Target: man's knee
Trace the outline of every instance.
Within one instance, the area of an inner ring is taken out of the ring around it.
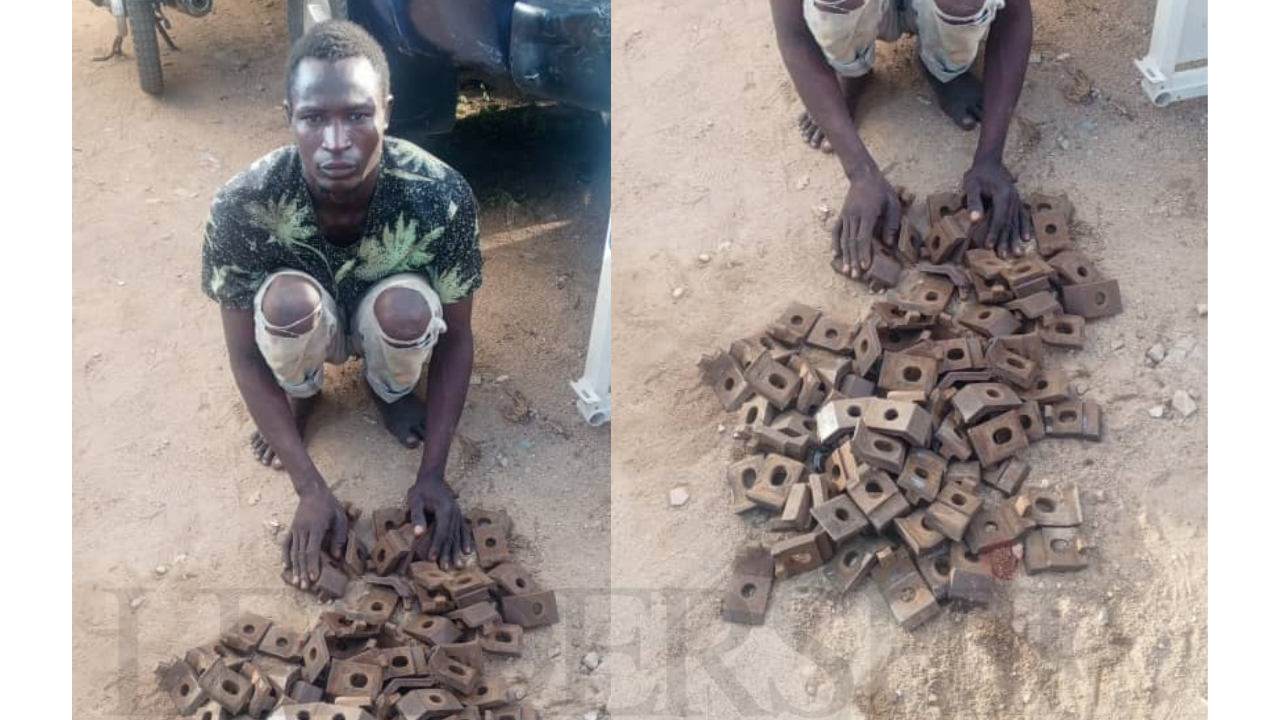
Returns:
[[[430,305],[420,293],[404,287],[390,287],[380,293],[374,302],[373,308],[375,319],[385,335],[393,341],[408,343],[416,342],[427,333],[433,316]]]
[[[264,319],[269,326],[268,331],[273,334],[299,335],[311,331],[316,325],[316,309],[321,305],[322,296],[319,290],[311,280],[294,275],[280,275],[271,280],[262,297],[261,308]]]
[[[986,0],[935,0],[936,6],[940,12],[950,17],[957,18],[970,18],[978,14],[986,6]]]

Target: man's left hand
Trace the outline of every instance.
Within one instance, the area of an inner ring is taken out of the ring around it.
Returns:
[[[1019,196],[1013,177],[999,161],[976,161],[963,178],[971,220],[978,233],[973,236],[984,248],[994,248],[1000,257],[1021,256],[1025,251],[1024,244],[1032,240],[1032,226],[1031,219]],[[986,207],[990,207],[990,213],[986,212]]]
[[[442,570],[449,570],[463,567],[463,555],[472,553],[472,536],[465,519],[447,484],[442,479],[432,480],[418,480],[410,489],[407,497],[415,537],[422,538],[428,532],[427,515],[431,515],[430,535],[427,541],[428,552],[427,561],[437,562]]]

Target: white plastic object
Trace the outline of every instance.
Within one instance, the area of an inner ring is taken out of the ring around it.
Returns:
[[[611,294],[611,223],[610,219],[605,246],[590,337],[583,376],[569,384],[577,395],[577,408],[588,424],[595,428],[611,421],[611,316],[610,312]]]
[[[1164,107],[1173,102],[1208,95],[1208,70],[1207,61],[1208,39],[1207,23],[1208,15],[1207,0],[1159,0],[1153,25],[1149,51],[1146,57],[1134,61],[1143,76],[1142,88],[1157,107]]]

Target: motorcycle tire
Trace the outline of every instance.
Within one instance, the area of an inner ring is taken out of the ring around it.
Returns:
[[[307,0],[288,0],[287,13],[287,21],[289,41],[291,45],[301,37],[304,31],[304,16]],[[331,19],[346,20],[348,16],[347,0],[328,0]]]
[[[140,86],[143,91],[152,95],[161,95],[164,87],[158,39],[155,21],[155,0],[126,0],[125,6],[136,59]]]

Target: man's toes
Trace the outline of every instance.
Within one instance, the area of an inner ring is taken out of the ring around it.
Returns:
[[[271,462],[271,466],[273,470],[283,470],[283,464],[279,456],[273,454]]]
[[[409,449],[415,449],[419,446],[420,440],[417,435],[414,434],[412,430],[405,430],[398,434],[398,438],[402,445]]]

